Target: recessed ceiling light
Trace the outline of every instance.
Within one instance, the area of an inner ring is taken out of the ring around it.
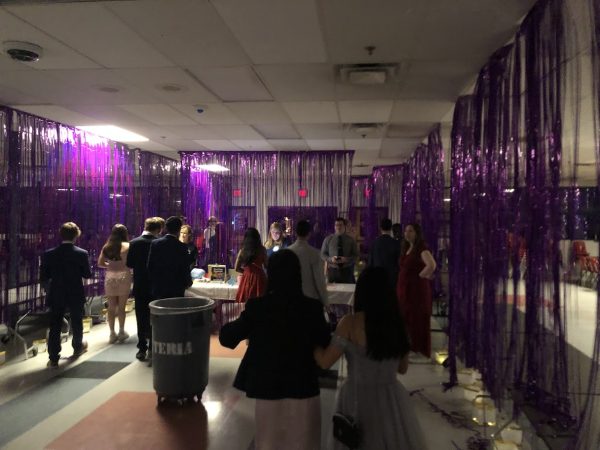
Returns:
[[[97,89],[102,92],[107,93],[116,93],[121,91],[121,88],[120,88],[116,86],[104,85],[100,85],[102,86],[97,86]]]
[[[178,92],[186,90],[187,89],[183,86],[176,84],[166,83],[168,84],[163,84],[158,86],[159,89],[164,91],[167,92]]]
[[[112,125],[95,125],[93,126],[79,126],[78,128],[96,135],[118,142],[145,142],[150,140],[145,137],[125,129]]]

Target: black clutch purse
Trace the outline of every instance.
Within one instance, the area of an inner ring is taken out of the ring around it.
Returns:
[[[345,445],[350,449],[356,449],[359,447],[361,439],[361,435],[359,427],[354,418],[348,415],[339,412],[333,414],[333,433],[336,440]]]

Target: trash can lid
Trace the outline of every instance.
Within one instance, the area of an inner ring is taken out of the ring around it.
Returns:
[[[149,303],[149,306],[152,314],[157,315],[163,315],[186,314],[199,312],[213,309],[215,305],[215,301],[209,298],[203,297],[178,297],[176,298],[168,298],[155,300]]]

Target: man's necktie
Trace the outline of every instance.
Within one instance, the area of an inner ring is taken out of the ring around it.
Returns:
[[[337,256],[344,256],[343,253],[343,242],[342,235],[340,235],[338,236],[337,247]]]

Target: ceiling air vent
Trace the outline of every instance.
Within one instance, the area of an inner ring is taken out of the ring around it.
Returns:
[[[338,79],[341,83],[345,83],[359,85],[379,85],[398,81],[400,70],[400,64],[354,64],[350,65],[340,65],[336,66],[336,71]]]
[[[352,137],[352,135],[356,135],[360,136],[364,138],[376,135],[383,127],[385,125],[381,123],[352,123],[350,124],[346,124],[346,129],[349,131],[345,133],[345,137]]]

